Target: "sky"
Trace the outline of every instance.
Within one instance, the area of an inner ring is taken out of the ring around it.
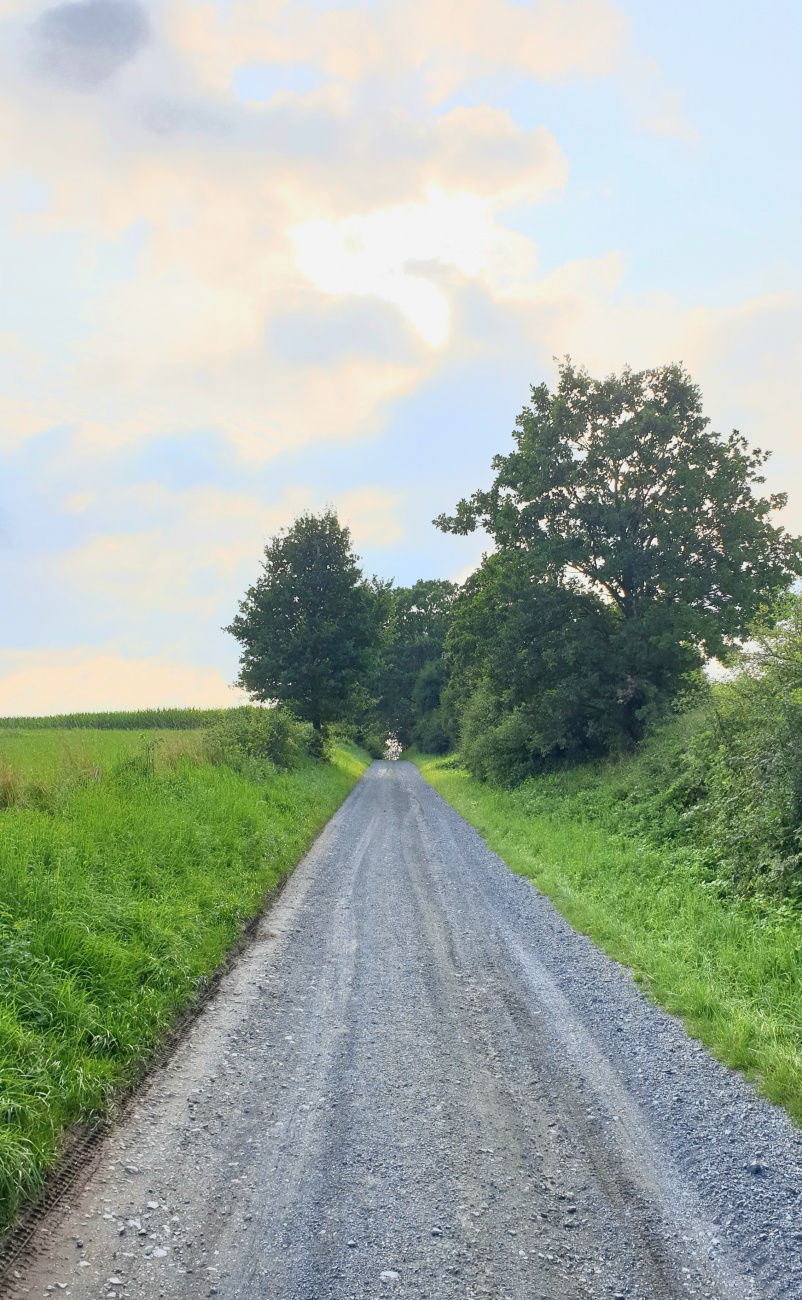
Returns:
[[[463,578],[479,562],[485,541],[441,535],[430,520],[491,479],[490,457],[510,448],[510,432],[532,384],[555,380],[555,358],[568,354],[595,375],[681,360],[701,387],[712,426],[773,450],[766,486],[790,494],[780,523],[802,532],[802,455],[797,388],[802,368],[801,7],[793,0],[400,0],[74,0],[56,5],[0,0],[0,716],[162,705],[235,704],[238,645],[222,631],[258,570],[264,542],[303,511],[335,506],[369,572],[405,585],[420,577]]]

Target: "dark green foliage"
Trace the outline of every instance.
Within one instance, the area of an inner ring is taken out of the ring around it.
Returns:
[[[533,774],[532,751],[529,720],[521,710],[505,710],[499,697],[486,684],[478,687],[469,698],[462,712],[461,722],[460,757],[471,775],[482,781],[490,781],[505,787],[514,786]]]
[[[449,745],[440,715],[441,695],[447,679],[443,653],[453,602],[458,589],[455,584],[440,580],[420,580],[411,587],[391,589],[381,651],[375,670],[373,690],[376,712],[385,734],[392,731],[405,745],[414,744],[427,753],[443,752]]]
[[[384,759],[384,745],[388,732],[375,723],[371,722],[359,731],[359,745],[374,759]]]
[[[560,583],[572,572],[578,574],[618,612],[623,624],[618,642],[620,681],[628,734],[637,738],[653,705],[677,691],[686,675],[706,656],[719,655],[745,630],[762,604],[786,588],[802,567],[802,543],[771,524],[770,513],[785,504],[784,495],[756,496],[767,454],[753,449],[735,432],[725,440],[708,430],[699,391],[679,365],[595,380],[565,361],[555,394],[543,384],[531,390],[532,400],[517,419],[512,454],[494,457],[495,480],[491,488],[460,502],[454,517],[441,516],[435,521],[442,530],[463,534],[484,526],[502,551],[524,551],[544,580]]]
[[[240,612],[227,629],[243,645],[239,683],[257,701],[285,700],[318,730],[324,725],[347,717],[357,691],[367,674],[380,633],[384,586],[365,581],[351,547],[349,530],[341,526],[333,510],[320,515],[301,515],[286,532],[273,538],[265,548],[262,574],[240,604]]]
[[[488,557],[465,584],[454,606],[445,654],[452,673],[454,692],[462,696],[460,751],[469,770],[478,778],[510,785],[551,766],[597,757],[617,746],[625,727],[628,704],[620,661],[621,618],[616,609],[574,582],[545,581],[533,565],[530,551],[507,551]]]
[[[416,676],[412,694],[413,717],[412,738],[413,744],[422,752],[432,754],[445,753],[449,748],[451,736],[447,716],[443,706],[443,699],[448,681],[447,665],[442,655],[428,661]]]
[[[474,777],[508,787],[518,784],[532,814],[545,817],[562,800],[570,801],[572,815],[599,821],[627,839],[635,836],[659,850],[680,854],[689,871],[708,888],[725,894],[802,899],[802,595],[786,596],[757,627],[739,667],[728,680],[708,685],[701,677],[692,682],[681,708],[650,733],[633,752],[588,765],[575,762],[583,755],[574,750],[563,764],[533,757],[532,736],[536,734],[537,710],[509,708],[485,678],[462,708],[463,734],[460,758]],[[462,614],[457,601],[453,633],[459,628]],[[542,772],[536,781],[524,779]]]

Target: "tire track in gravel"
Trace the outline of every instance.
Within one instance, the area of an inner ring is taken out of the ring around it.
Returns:
[[[649,1004],[627,974],[569,928],[543,896],[511,873],[408,764],[376,763],[371,767],[296,871],[249,948],[164,1069],[157,1072],[119,1128],[103,1143],[80,1189],[42,1223],[32,1255],[8,1283],[9,1296],[67,1294],[77,1299],[370,1300],[386,1297],[516,1300],[677,1300],[681,1297],[756,1300],[802,1297],[798,1197],[802,1184],[802,1141],[783,1113],[756,1098],[745,1082],[700,1051],[676,1021]],[[756,1179],[747,1168],[758,1153],[767,1172]]]

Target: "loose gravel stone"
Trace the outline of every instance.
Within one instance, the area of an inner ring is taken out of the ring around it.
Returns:
[[[68,1280],[73,1300],[97,1300],[106,1285],[145,1299],[375,1300],[397,1294],[416,1300],[680,1300],[800,1300],[802,1288],[799,1230],[802,1140],[785,1115],[689,1040],[680,1023],[651,1005],[624,971],[569,928],[543,896],[509,870],[406,763],[374,763],[298,868],[256,938],[166,1066],[153,1076],[132,1113],[100,1148],[92,1174],[47,1221],[9,1296],[41,1294],[54,1276]],[[76,1235],[90,1259],[75,1260]]]

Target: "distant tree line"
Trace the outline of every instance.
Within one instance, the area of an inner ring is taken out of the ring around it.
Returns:
[[[549,768],[629,749],[686,693],[698,689],[705,660],[725,657],[802,573],[802,541],[772,523],[772,513],[785,505],[785,494],[761,495],[765,451],[751,448],[736,431],[725,438],[709,430],[699,389],[680,365],[594,379],[566,359],[555,390],[539,384],[516,421],[512,449],[493,458],[494,482],[433,521],[445,533],[486,532],[494,548],[462,585],[433,579],[402,587],[363,575],[349,535],[332,511],[305,515],[267,544],[261,577],[249,588],[229,629],[242,645],[240,684],[258,701],[282,700],[319,732],[334,723],[348,727],[377,754],[388,731],[429,753],[456,748],[475,776],[510,784]]]

